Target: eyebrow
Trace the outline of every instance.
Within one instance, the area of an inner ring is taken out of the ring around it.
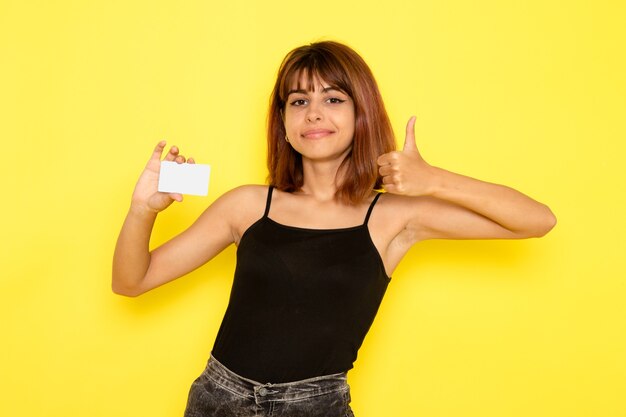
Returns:
[[[290,95],[295,93],[300,94],[307,94],[309,91],[302,89],[296,89],[288,91],[287,96],[288,97]],[[329,86],[330,87],[326,87],[321,90],[322,93],[325,93],[329,91],[336,91],[345,94],[343,91],[335,87]]]

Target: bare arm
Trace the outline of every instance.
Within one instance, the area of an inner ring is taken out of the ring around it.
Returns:
[[[182,201],[182,196],[178,194],[161,193],[157,191],[161,155],[165,146],[165,141],[157,145],[136,186],[133,195],[130,209],[125,220],[116,245],[113,262],[112,281],[112,288],[115,293],[128,296],[136,296],[179,277],[202,265],[234,241],[229,222],[227,197],[219,199],[205,211],[193,225],[182,233],[153,251],[149,252],[149,243],[154,223],[158,213],[166,208],[174,201]],[[175,146],[166,155],[165,160],[184,163],[185,159]],[[191,157],[188,162],[193,163]]]
[[[381,156],[378,161],[386,190],[390,193],[420,198],[406,199],[403,204],[409,215],[405,226],[414,241],[437,238],[471,239],[482,238],[526,238],[543,236],[556,224],[556,218],[547,206],[510,187],[486,182],[458,174],[427,164],[421,156],[415,143],[414,128],[415,119],[411,118],[407,126],[406,142],[402,152],[393,152]]]
[[[143,279],[150,264],[151,256],[149,252],[149,243],[152,230],[157,214],[146,211],[137,210],[131,207],[126,217],[119,235],[114,253],[112,277],[112,291],[118,294],[130,296],[139,295],[137,290]]]

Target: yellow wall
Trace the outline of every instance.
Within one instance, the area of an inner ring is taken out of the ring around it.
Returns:
[[[318,39],[334,39],[348,43],[361,53],[376,74],[400,141],[407,117],[418,114],[418,144],[428,162],[465,174],[514,186],[550,205],[560,222],[545,239],[507,242],[435,241],[417,245],[397,270],[376,321],[349,376],[356,416],[485,417],[626,416],[626,357],[625,172],[626,107],[624,3],[616,1],[370,1],[263,2],[225,1],[0,1],[0,116],[2,205],[0,263],[0,416],[180,416],[190,383],[202,371],[227,302],[234,266],[234,250],[230,249],[190,276],[136,299],[120,298],[109,291],[112,251],[136,179],[155,143],[164,138],[213,168],[209,197],[189,197],[160,217],[153,241],[157,245],[184,228],[218,195],[239,184],[264,182],[264,124],[268,96],[279,62],[290,48]]]

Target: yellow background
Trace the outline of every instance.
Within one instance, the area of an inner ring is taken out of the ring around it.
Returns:
[[[626,415],[625,197],[626,81],[626,9],[621,1],[370,1],[262,2],[248,1],[0,1],[0,118],[2,203],[0,257],[0,416],[181,416],[189,386],[204,366],[228,300],[234,265],[233,247],[191,275],[134,300],[110,292],[110,267],[114,245],[136,179],[156,142],[164,138],[213,168],[209,197],[188,197],[160,217],[152,243],[159,244],[189,225],[208,203],[233,186],[265,181],[264,125],[268,96],[280,61],[291,48],[320,39],[340,40],[359,51],[375,72],[400,143],[407,118],[416,113],[418,145],[429,163],[483,179],[511,185],[550,205],[560,222],[544,239],[521,241],[433,241],[416,245],[398,269],[349,379],[356,416],[485,417],[610,417]]]

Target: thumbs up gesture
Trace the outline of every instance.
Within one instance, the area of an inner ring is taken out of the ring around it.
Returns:
[[[404,146],[402,151],[395,151],[381,155],[377,160],[379,167],[379,174],[381,175],[383,184],[386,191],[395,194],[414,196],[430,194],[434,177],[432,172],[432,168],[421,156],[416,145],[414,128],[416,117],[412,116],[409,120],[406,127],[406,136]]]

